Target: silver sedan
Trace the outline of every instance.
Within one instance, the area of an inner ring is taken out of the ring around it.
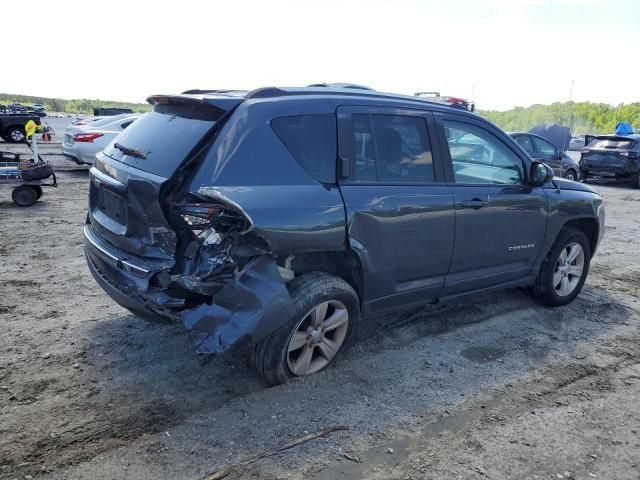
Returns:
[[[104,118],[98,121],[85,125],[79,126],[71,125],[66,129],[62,147],[62,152],[63,156],[79,164],[93,165],[95,155],[102,150],[118,135],[126,128],[139,118],[139,114],[116,115],[118,116]]]

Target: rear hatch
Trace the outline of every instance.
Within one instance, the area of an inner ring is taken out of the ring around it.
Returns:
[[[98,235],[98,241],[109,244],[120,255],[143,257],[160,260],[173,258],[176,245],[176,236],[164,213],[164,197],[170,189],[170,180],[184,162],[202,148],[227,110],[241,102],[242,98],[235,98],[235,102],[218,102],[194,96],[177,96],[173,97],[151,97],[149,101],[155,104],[154,110],[144,115],[122,132],[99,154],[90,174],[89,217],[89,235]]]
[[[626,137],[614,136],[603,136],[594,138],[582,151],[582,167],[592,171],[615,172],[624,170],[629,158],[634,153],[629,153],[635,145],[635,139]]]

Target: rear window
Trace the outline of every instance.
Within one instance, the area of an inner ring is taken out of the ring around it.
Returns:
[[[274,118],[271,122],[272,128],[290,153],[300,164],[307,173],[316,180],[323,183],[336,183],[335,167],[337,155],[336,124],[335,114],[311,114],[307,115]]]
[[[595,149],[603,150],[610,149],[630,149],[634,146],[635,140],[631,139],[619,138],[603,137],[605,138],[595,138],[589,143],[588,148]]]
[[[170,105],[158,105],[154,110],[142,116],[134,122],[120,134],[116,138],[104,151],[106,155],[121,162],[147,172],[167,178],[172,175],[189,153],[213,126],[215,118],[210,111],[205,115],[195,109],[180,107],[176,108]],[[123,149],[139,152],[141,155],[124,154]],[[115,148],[116,143],[122,148]]]

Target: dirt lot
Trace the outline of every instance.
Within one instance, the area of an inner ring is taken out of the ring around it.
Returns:
[[[640,479],[640,305],[639,301],[640,191],[613,185],[595,187],[607,198],[607,230],[583,292],[571,306],[555,309],[540,307],[520,289],[485,295],[404,315],[368,321],[363,340],[330,371],[283,386],[267,388],[237,353],[226,355],[201,365],[186,336],[177,327],[144,323],[113,303],[94,282],[85,266],[81,228],[86,214],[87,171],[58,157],[59,144],[44,149],[59,168],[60,188],[48,191],[36,206],[23,210],[11,204],[8,190],[0,190],[0,319],[4,331],[0,339],[0,478],[199,479],[216,469],[338,423],[350,428],[236,469],[228,478],[409,479],[464,478],[566,478]]]

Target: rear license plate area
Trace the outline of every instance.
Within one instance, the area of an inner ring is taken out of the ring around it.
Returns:
[[[102,188],[98,190],[98,207],[105,215],[122,225],[126,225],[126,203],[125,199],[106,189]]]

